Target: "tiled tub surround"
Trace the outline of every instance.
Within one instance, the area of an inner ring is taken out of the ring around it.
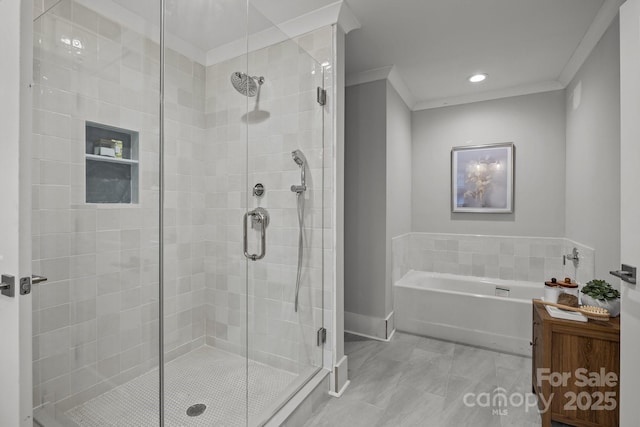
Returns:
[[[145,373],[158,365],[158,131],[159,45],[71,1],[64,0],[35,23],[33,206],[33,271],[49,277],[49,282],[34,289],[34,404],[62,412]],[[231,89],[229,73],[246,68],[246,60],[232,60],[208,68],[167,49],[166,88],[165,330],[167,361],[207,344],[243,355],[248,304],[250,358],[305,376],[310,366],[322,366],[321,356],[315,344],[315,328],[323,318],[330,331],[332,292],[322,290],[322,256],[331,246],[332,155],[328,141],[323,154],[322,125],[301,87],[301,80],[315,71],[294,42],[286,42],[250,54],[250,72],[266,77],[260,108],[271,113],[269,121],[246,126],[242,121],[248,100]],[[134,205],[85,205],[84,125],[86,120],[140,132],[140,200]],[[241,249],[241,222],[247,199],[247,188],[260,179],[268,189],[261,203],[271,211],[268,254],[263,263],[250,264],[248,295],[245,289],[245,262]],[[305,237],[306,252],[299,315],[293,309],[297,239],[295,196],[288,187],[299,180],[299,171],[289,153],[300,147],[310,161]],[[332,28],[326,28],[299,38],[299,44],[331,60]],[[78,56],[61,38],[79,38],[85,48]],[[247,138],[249,151],[250,181],[245,181]],[[324,280],[332,280],[325,270]]]
[[[594,278],[595,251],[591,248],[564,238],[494,236],[424,233],[409,233],[392,239],[392,250],[393,262],[392,279],[394,283],[404,276],[410,270],[453,274],[467,276],[483,277],[543,283],[553,277],[561,278],[569,277],[583,284]],[[574,268],[572,261],[568,261],[563,265],[562,256],[571,253],[573,246],[579,250],[580,260],[578,268]]]
[[[544,296],[544,280],[554,277],[560,278],[570,277],[584,284],[594,276],[594,250],[567,239],[419,233],[410,233],[392,239],[394,304],[395,323],[398,330],[428,336],[525,355],[529,354],[531,299]],[[563,266],[562,255],[571,253],[572,247],[577,247],[580,254],[579,266],[576,270],[570,260]],[[496,296],[498,287],[512,289],[509,297]]]

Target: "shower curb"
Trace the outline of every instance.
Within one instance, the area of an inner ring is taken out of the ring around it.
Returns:
[[[309,380],[305,386],[282,407],[264,426],[267,427],[276,427],[280,426],[287,427],[297,427],[303,425],[311,416],[321,404],[330,398],[329,393],[330,386],[329,381],[329,377],[330,371],[322,368],[314,377]]]

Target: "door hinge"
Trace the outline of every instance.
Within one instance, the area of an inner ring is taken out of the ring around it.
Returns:
[[[326,105],[326,90],[321,87],[317,87],[317,100],[318,104],[322,105],[322,106]]]
[[[317,346],[321,346],[322,344],[326,343],[327,332],[326,328],[322,327],[317,332]]]

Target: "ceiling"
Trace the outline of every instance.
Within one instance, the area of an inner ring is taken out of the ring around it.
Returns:
[[[622,0],[343,0],[360,24],[360,28],[349,33],[346,39],[346,61],[347,83],[357,83],[388,77],[413,110],[562,88],[581,64],[579,52],[583,60],[602,34],[592,31],[595,23],[599,23],[603,33]],[[243,45],[247,28],[253,34],[318,10],[339,5],[340,0],[166,0],[166,22],[168,33],[183,51],[193,49],[192,57],[200,58],[234,43]],[[159,0],[81,0],[96,4],[112,3],[142,18],[144,22],[159,22]],[[490,76],[485,82],[473,85],[466,80],[469,76],[480,71]],[[608,7],[610,19],[602,19],[602,11]],[[245,11],[249,3],[249,21]],[[591,45],[585,44],[586,39],[591,39]]]
[[[348,33],[346,41],[346,70],[351,79],[369,70],[394,66],[400,79],[404,82],[415,105],[429,107],[447,105],[461,99],[480,99],[482,94],[505,93],[518,88],[561,88],[560,76],[584,37],[605,1],[600,0],[345,0],[360,22],[361,28]],[[475,85],[467,81],[468,77],[479,72],[490,75],[486,81]]]
[[[282,23],[334,3],[338,0],[251,0],[247,1],[231,0],[166,0],[165,17],[167,32],[177,37],[205,53],[221,46],[244,38],[248,27],[251,34],[273,26],[273,23]],[[160,13],[159,0],[110,0],[149,22],[158,22]],[[248,22],[247,19],[247,4],[249,4]]]

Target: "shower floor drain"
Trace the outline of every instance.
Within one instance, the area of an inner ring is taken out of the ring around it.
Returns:
[[[201,415],[206,409],[206,405],[204,404],[194,404],[188,408],[186,412],[188,416],[193,417],[195,417]]]

